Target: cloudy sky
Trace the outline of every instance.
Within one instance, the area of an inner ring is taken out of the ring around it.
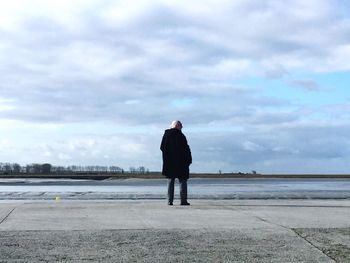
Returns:
[[[348,173],[350,169],[350,44],[350,2],[346,0],[234,0],[151,1],[103,0],[10,0],[0,0],[0,162],[39,163],[47,162],[57,165],[117,165],[127,169],[132,166],[144,166],[152,170],[161,170],[160,141],[164,131],[175,118],[181,120],[195,160],[191,168],[193,172],[229,172],[254,170],[265,173]]]

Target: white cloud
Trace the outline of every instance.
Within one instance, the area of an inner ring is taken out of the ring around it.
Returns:
[[[340,71],[344,70],[346,71],[350,70],[350,44],[346,44],[342,45],[339,45],[335,47],[331,50],[331,54],[324,62],[324,66],[320,65],[320,71],[327,71],[327,69],[331,69],[335,71]],[[347,32],[349,33],[350,31],[350,20]]]
[[[263,150],[263,147],[253,142],[249,141],[245,141],[244,143],[243,141],[243,149],[248,151],[257,152]]]
[[[0,111],[4,111],[13,110],[15,109],[15,106],[13,104],[14,100],[12,99],[4,99],[0,97]]]
[[[68,161],[72,159],[73,158],[69,155],[64,153],[59,153],[58,156],[59,159],[64,161]]]
[[[87,0],[72,1],[0,1],[0,127],[18,141],[12,148],[13,153],[0,158],[30,162],[35,156],[54,163],[112,163],[120,161],[122,166],[136,165],[142,160],[153,169],[159,168],[160,156],[158,146],[161,134],[156,132],[174,119],[181,119],[189,130],[198,131],[192,151],[200,157],[200,165],[194,164],[196,170],[218,166],[229,170],[233,167],[259,171],[259,165],[273,164],[282,168],[285,163],[280,158],[300,160],[298,156],[322,159],[326,152],[319,155],[300,146],[294,139],[290,139],[296,146],[292,146],[287,137],[294,138],[293,129],[278,133],[287,140],[281,142],[266,132],[294,126],[301,134],[309,132],[297,126],[304,122],[312,127],[313,116],[322,113],[324,123],[346,125],[346,115],[332,106],[317,109],[266,94],[258,83],[251,88],[243,82],[265,77],[267,82],[283,78],[287,83],[306,90],[319,90],[323,85],[316,80],[294,77],[294,72],[320,73],[350,70],[349,60],[350,20],[332,0],[256,1],[252,0],[228,1],[157,1],[108,1]],[[207,154],[200,144],[205,138],[203,131],[214,134],[219,131],[227,131],[222,137],[212,141]],[[230,149],[222,138],[229,139],[230,131],[241,132],[242,139],[238,136],[234,138]],[[331,156],[347,157],[347,152],[326,148]],[[324,147],[323,143],[311,140],[308,147]],[[243,132],[255,130],[255,135],[247,136]],[[332,114],[341,115],[343,118],[331,118]],[[242,156],[234,155],[236,149]],[[345,140],[339,139],[336,145]],[[320,137],[327,141],[322,133]]]

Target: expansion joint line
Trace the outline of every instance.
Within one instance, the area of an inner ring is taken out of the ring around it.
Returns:
[[[330,256],[328,255],[323,251],[308,240],[302,236],[292,228],[289,228],[285,226],[275,223],[260,217],[256,216],[256,218],[264,222],[281,227],[288,230],[293,231],[297,236],[301,238],[308,243],[313,247],[319,251],[327,257],[335,262],[336,262],[336,260]]]
[[[335,259],[328,255],[318,247],[316,246],[311,242],[304,237],[296,231],[295,230],[291,228],[292,231],[298,236],[304,240],[308,243],[313,247],[319,251],[327,257],[335,262],[338,262]]]
[[[16,208],[17,207],[13,208],[0,222],[0,225],[7,219]]]
[[[280,224],[275,223],[267,220],[263,218],[256,216],[255,216],[256,218],[264,222],[277,226],[285,229],[289,230],[291,229],[287,227]]]

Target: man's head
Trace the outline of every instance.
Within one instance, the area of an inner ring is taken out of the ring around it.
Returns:
[[[170,128],[177,128],[175,129],[181,130],[182,128],[182,123],[178,120],[176,120],[172,122],[170,126]]]

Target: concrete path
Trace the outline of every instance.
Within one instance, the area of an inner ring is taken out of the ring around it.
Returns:
[[[193,200],[191,206],[168,206],[162,201],[81,201],[7,202],[0,203],[0,262],[36,262],[41,260],[49,262],[83,262],[87,261],[120,262],[281,262],[348,262],[350,253],[350,200],[231,200],[227,201]],[[86,245],[92,249],[86,251]]]

